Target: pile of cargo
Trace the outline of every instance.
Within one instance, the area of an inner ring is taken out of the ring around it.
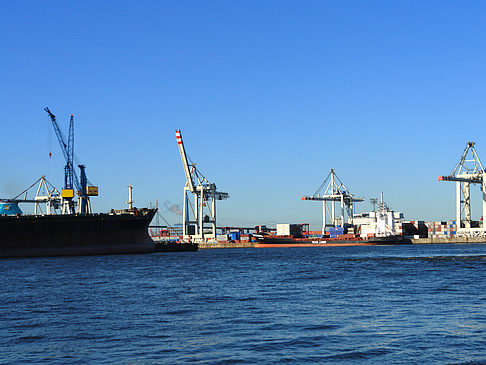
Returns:
[[[182,240],[183,233],[182,230],[182,226],[171,227],[165,226],[157,226],[155,227],[149,227],[149,234],[154,242],[177,242]]]
[[[413,238],[424,238],[428,237],[428,227],[425,221],[402,221],[397,223],[395,228],[396,234],[400,235],[409,236],[413,236]]]
[[[323,231],[309,231],[306,235],[306,237],[311,238],[321,238],[323,237],[322,232]]]
[[[305,230],[306,226],[308,227],[308,224],[277,224],[276,227],[276,234],[279,236],[289,236],[300,237],[309,229]]]
[[[240,242],[250,242],[251,240],[251,235],[249,234],[240,234]]]
[[[426,223],[428,230],[428,238],[441,238],[452,237],[456,235],[457,228],[456,221],[438,221],[436,222],[428,222]]]
[[[245,243],[254,241],[253,240],[253,236],[250,234],[245,234],[238,231],[230,231],[229,233],[225,234],[218,234],[216,237],[216,241],[220,243],[242,242],[246,242]]]
[[[331,238],[336,238],[339,236],[343,235],[348,232],[347,231],[346,227],[342,227],[338,226],[339,227],[331,227],[329,230],[330,239]]]
[[[223,243],[228,242],[228,235],[226,234],[220,234],[216,236],[216,240],[219,242]]]

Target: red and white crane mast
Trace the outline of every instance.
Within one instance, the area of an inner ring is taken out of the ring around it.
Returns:
[[[197,169],[195,164],[189,164],[182,137],[181,130],[176,130],[176,137],[186,178],[186,183],[184,189],[183,214],[183,236],[184,240],[191,240],[195,242],[202,242],[207,240],[216,239],[216,200],[222,200],[230,197],[227,193],[217,191],[215,183],[210,183]],[[205,224],[210,224],[211,227],[210,232],[205,232]],[[190,202],[190,194],[194,195],[194,207]]]
[[[176,137],[181,158],[186,178],[188,188],[191,193],[195,193],[195,189],[194,182],[192,176],[191,169],[188,162],[186,153],[182,138],[181,132],[180,130],[176,130]]]

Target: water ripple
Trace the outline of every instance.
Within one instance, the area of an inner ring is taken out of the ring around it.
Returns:
[[[301,249],[275,249],[203,250],[191,253],[20,259],[0,260],[3,278],[0,296],[0,363],[10,364],[27,363],[176,363],[223,364],[338,363],[458,363],[467,364],[486,363],[486,295],[484,288],[486,245],[406,245],[381,247],[348,247],[326,250],[317,248]]]

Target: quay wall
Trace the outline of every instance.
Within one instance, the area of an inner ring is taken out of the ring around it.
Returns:
[[[155,241],[154,244],[154,251],[157,252],[172,252],[193,251],[197,251],[198,249],[198,245],[194,243],[173,242],[165,241]]]
[[[451,237],[447,238],[445,237],[443,238],[427,238],[411,239],[411,244],[457,244],[480,243],[486,243],[486,237]],[[221,242],[219,243],[199,243],[198,246],[199,249],[209,249],[232,248],[251,248],[255,247],[255,242]]]
[[[227,242],[221,243],[217,242],[219,243],[199,243],[198,246],[199,249],[211,249],[230,248],[252,248],[256,245],[255,244],[254,242]]]
[[[412,244],[457,244],[478,243],[486,243],[486,237],[452,237],[434,238],[428,237],[430,238],[425,238],[411,239]]]
[[[203,243],[161,243],[159,242],[155,244],[156,247],[155,251],[160,252],[192,251],[195,251],[199,249],[214,249],[237,248],[251,248],[255,247],[255,242],[225,242]],[[457,244],[480,243],[486,243],[486,237],[450,237],[448,238],[425,238],[411,239],[411,244]]]

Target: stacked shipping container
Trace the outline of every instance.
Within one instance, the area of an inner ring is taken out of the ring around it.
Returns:
[[[414,236],[414,238],[424,238],[428,236],[427,224],[423,221],[403,221],[396,224],[396,233],[399,235],[410,236]]]
[[[438,221],[434,222],[427,222],[428,232],[428,238],[441,238],[452,237],[456,235],[457,228],[456,221]]]

